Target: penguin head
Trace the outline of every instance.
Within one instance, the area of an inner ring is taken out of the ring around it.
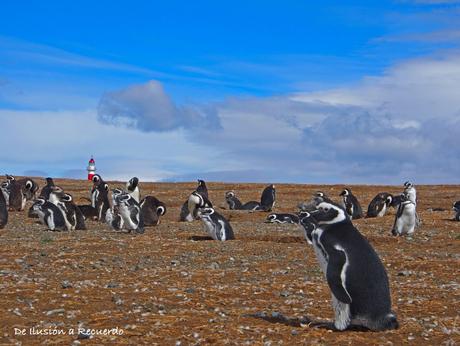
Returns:
[[[61,202],[65,202],[69,203],[73,201],[73,199],[72,195],[71,195],[67,193],[63,193],[63,194],[59,196]]]
[[[318,191],[312,196],[315,197],[325,197],[325,196],[324,192],[320,191]]]
[[[333,224],[341,222],[349,219],[348,215],[347,215],[343,209],[331,203],[325,202],[321,202],[317,207],[317,212],[312,215],[312,218],[316,221],[318,225],[327,224]]]
[[[46,200],[44,198],[40,197],[36,199],[33,204],[32,207],[33,210],[38,210],[45,204]]]
[[[226,199],[235,197],[235,192],[233,191],[228,191],[225,193],[225,197]]]
[[[156,208],[157,215],[162,216],[166,213],[166,209],[165,206],[161,205]]]
[[[413,188],[413,184],[411,182],[407,181],[404,183],[404,187],[407,189],[411,188],[412,186]]]
[[[9,187],[9,182],[2,182],[1,184],[1,188],[6,189]]]
[[[96,185],[98,185],[102,180],[101,176],[99,174],[95,174],[92,178],[92,182]]]
[[[269,214],[266,219],[267,224],[268,223],[272,223],[277,219],[277,215],[275,214]]]
[[[8,182],[9,181],[14,181],[15,179],[16,178],[12,175],[7,174],[5,175]]]
[[[393,200],[393,197],[394,196],[390,195],[386,197],[385,202],[386,205],[389,206],[392,204]]]
[[[198,187],[207,188],[206,185],[205,181],[203,180],[199,179],[197,180],[198,184],[197,189]]]
[[[303,225],[302,226],[306,232],[307,237],[311,242],[311,233],[315,230],[317,226],[316,221],[313,217],[313,215],[317,213],[317,211],[308,212],[306,211],[302,211],[304,212],[299,213],[300,225]]]
[[[55,185],[54,182],[53,178],[49,177],[48,178],[47,176],[46,181],[47,186],[53,186]]]
[[[133,177],[128,181],[127,186],[128,191],[134,191],[137,186],[138,186],[139,180],[137,177]]]
[[[460,209],[460,201],[456,201],[453,205],[453,211],[454,209],[457,213]]]
[[[215,211],[214,208],[210,207],[203,207],[198,209],[198,216],[201,218],[209,217],[210,215],[214,214]]]
[[[350,190],[348,188],[344,189],[341,193],[340,196],[348,196],[350,194]]]

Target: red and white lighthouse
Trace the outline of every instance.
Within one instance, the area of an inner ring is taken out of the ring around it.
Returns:
[[[96,170],[95,161],[92,155],[91,158],[88,163],[87,169],[88,173],[88,179],[90,182],[95,174]]]

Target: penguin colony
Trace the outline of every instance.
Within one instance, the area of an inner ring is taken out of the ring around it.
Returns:
[[[389,282],[385,269],[378,255],[366,239],[353,224],[352,220],[362,218],[383,217],[391,207],[397,209],[391,234],[397,236],[413,234],[420,221],[416,212],[417,198],[415,186],[406,181],[403,192],[397,197],[385,192],[377,194],[370,203],[365,216],[357,197],[346,187],[340,194],[341,202],[337,203],[320,191],[316,192],[309,201],[300,203],[295,213],[270,213],[264,222],[270,223],[298,225],[303,232],[306,240],[312,246],[331,293],[333,310],[335,315],[334,326],[337,330],[344,330],[351,326],[360,326],[377,331],[398,328],[398,321],[391,307]],[[36,218],[50,231],[86,230],[85,221],[89,219],[107,224],[112,230],[143,234],[146,227],[157,226],[167,210],[166,204],[154,196],[149,195],[142,198],[138,178],[132,177],[123,188],[110,188],[100,175],[95,175],[92,180],[93,185],[88,200],[90,204],[77,205],[71,195],[55,184],[52,178],[46,178],[46,184],[37,197],[39,187],[31,178],[16,179],[13,175],[6,175],[6,180],[0,184],[0,230],[8,224],[8,211],[23,211],[27,201],[33,201],[27,216]],[[199,180],[196,189],[190,193],[182,205],[179,221],[188,222],[201,220],[205,230],[214,241],[235,240],[235,234],[229,221],[216,210],[209,198],[207,186],[203,180]],[[255,212],[272,212],[276,201],[275,185],[269,185],[262,191],[260,201],[241,202],[234,191],[225,192],[225,199],[228,209]],[[453,204],[455,220],[460,221],[460,200]]]

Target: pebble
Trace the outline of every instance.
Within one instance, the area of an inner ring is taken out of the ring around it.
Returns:
[[[61,286],[63,289],[71,288],[73,287],[71,283],[67,280],[63,280],[65,281],[62,281]]]
[[[58,309],[50,310],[46,312],[46,315],[49,316],[57,314],[60,314],[65,313],[65,309],[61,308]]]

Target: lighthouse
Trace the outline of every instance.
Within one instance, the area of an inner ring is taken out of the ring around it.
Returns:
[[[91,158],[88,163],[87,169],[88,173],[88,179],[90,182],[95,174],[96,170],[95,161],[92,155]]]

